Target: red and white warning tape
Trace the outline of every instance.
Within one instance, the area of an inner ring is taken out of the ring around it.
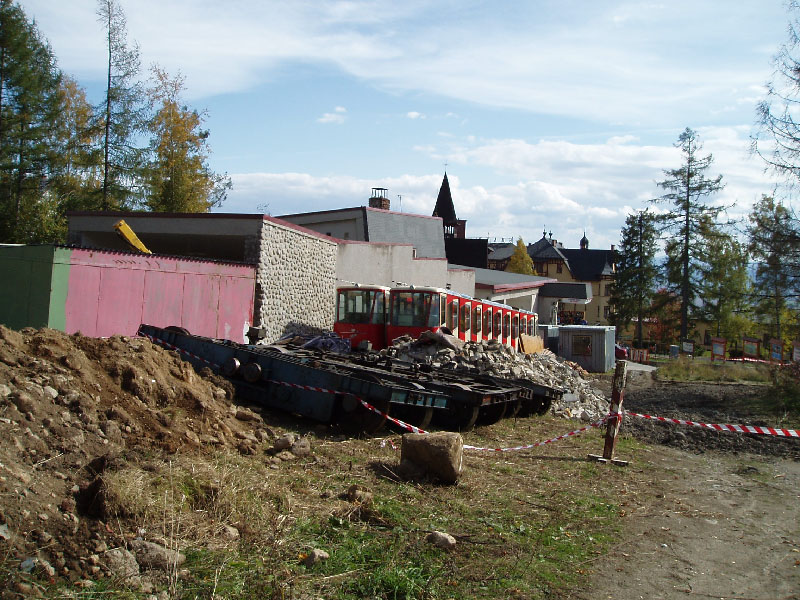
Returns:
[[[728,431],[732,432],[770,435],[786,437],[800,438],[800,434],[797,430],[755,426],[745,425],[719,424],[709,424],[685,420],[641,414],[627,411],[624,414],[647,419],[684,425],[694,426],[706,428],[718,431]]]
[[[499,452],[516,451],[529,449],[541,446],[567,438],[581,434],[593,428],[602,426],[605,422],[609,420],[610,415],[601,420],[590,424],[580,429],[572,431],[550,439],[532,444],[513,447],[500,448],[480,447],[468,445],[464,445],[463,448],[471,450]]]

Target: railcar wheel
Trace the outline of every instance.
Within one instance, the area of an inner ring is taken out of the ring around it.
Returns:
[[[447,430],[456,431],[467,431],[472,429],[479,415],[479,407],[475,406],[460,405],[456,405],[437,412],[434,416],[436,424]]]
[[[494,404],[488,405],[480,408],[476,424],[479,425],[491,425],[496,423],[504,417],[508,407],[508,402],[499,402]]]

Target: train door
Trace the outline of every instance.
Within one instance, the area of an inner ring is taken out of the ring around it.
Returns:
[[[511,314],[511,334],[510,345],[516,349],[518,345],[519,336],[520,332],[520,313],[514,310]]]
[[[471,319],[471,302],[466,299],[462,298],[458,300],[460,305],[459,309],[458,334],[459,339],[466,341],[470,341]]]
[[[493,315],[492,338],[502,343],[502,309],[498,308],[493,308]]]
[[[403,335],[408,335],[417,339],[423,332],[428,330],[435,331],[441,327],[441,309],[442,303],[440,299],[442,295],[438,290],[432,289],[425,290],[400,288],[391,290],[390,314],[387,327],[387,343]]]
[[[491,339],[492,329],[492,310],[490,306],[487,305],[483,307],[482,316],[481,323],[482,321],[481,333],[481,337],[483,340],[487,340]]]
[[[483,308],[481,303],[476,300],[473,301],[472,314],[471,335],[470,339],[473,341],[480,341],[482,328],[482,312]]]
[[[506,345],[511,345],[511,311],[503,308],[502,313],[502,343]]]
[[[459,298],[456,296],[448,294],[446,301],[447,302],[446,309],[445,327],[449,330],[452,335],[458,336],[458,332],[460,305]]]

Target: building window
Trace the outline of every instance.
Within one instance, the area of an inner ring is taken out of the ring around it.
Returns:
[[[604,306],[603,309],[603,315],[606,320],[609,318],[610,312],[610,306]]]
[[[558,262],[556,266],[557,273],[560,274],[563,272],[563,267],[562,263]]]
[[[605,288],[605,296],[611,296],[611,284],[607,284]]]
[[[592,356],[591,340],[591,336],[574,336],[572,339],[572,352],[573,356]]]

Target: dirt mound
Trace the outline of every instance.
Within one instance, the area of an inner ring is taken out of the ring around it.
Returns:
[[[634,388],[626,393],[624,407],[627,411],[709,424],[741,424],[771,427],[786,427],[776,415],[772,415],[759,407],[764,406],[763,398],[771,389],[763,385],[668,382],[655,382],[651,387]],[[649,443],[666,445],[690,452],[703,452],[707,450],[715,450],[728,453],[745,453],[791,458],[800,461],[800,444],[799,440],[759,434],[742,434],[656,421],[630,416],[625,419],[622,431]]]
[[[78,579],[102,576],[105,566],[95,556],[103,549],[126,546],[120,531],[108,521],[112,515],[124,515],[126,498],[113,497],[106,480],[120,465],[134,463],[155,468],[176,451],[205,452],[227,446],[249,455],[271,434],[256,412],[232,404],[233,390],[229,383],[208,370],[198,373],[175,353],[165,350],[144,339],[121,337],[94,339],[47,329],[14,331],[0,325],[0,435],[5,440],[0,449],[0,545],[7,566],[42,570],[40,574]]]

